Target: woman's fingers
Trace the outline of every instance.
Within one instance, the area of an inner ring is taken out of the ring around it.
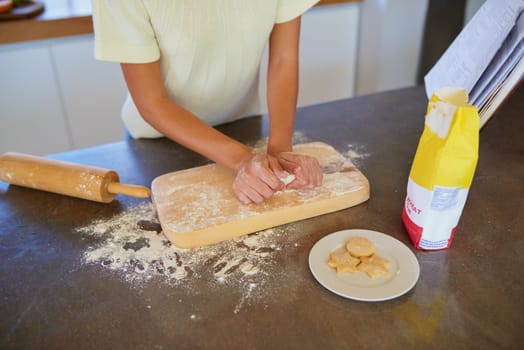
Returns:
[[[242,164],[237,174],[233,184],[233,189],[240,202],[244,204],[256,203],[260,203],[272,197],[275,192],[284,188],[305,189],[309,189],[322,185],[322,170],[317,159],[313,157],[289,152],[280,153],[277,158],[266,154],[256,154]],[[294,176],[290,183],[286,184],[283,181],[289,179],[288,175]]]
[[[256,203],[260,203],[272,196],[274,192],[283,188],[283,185],[271,167],[276,167],[275,162],[278,163],[272,156],[257,154],[246,161],[242,164],[237,174],[233,184],[233,189],[238,198],[243,204]],[[275,168],[277,172],[282,169]]]
[[[323,177],[320,165],[317,159],[313,157],[289,152],[286,152],[279,154],[278,159],[283,168],[287,171],[295,175],[295,180],[286,186],[289,188],[295,188],[300,189],[313,188],[321,185]]]

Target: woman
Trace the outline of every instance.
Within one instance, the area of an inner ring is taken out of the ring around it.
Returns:
[[[315,4],[315,0],[179,0],[162,1],[156,0],[93,0],[93,17],[95,33],[95,58],[102,60],[120,62],[129,93],[122,110],[122,116],[128,130],[133,137],[166,137],[234,171],[236,175],[232,189],[243,204],[262,202],[284,187],[301,189],[319,186],[322,180],[322,172],[315,158],[292,153],[292,136],[298,89],[298,56],[301,14]],[[255,154],[252,149],[219,132],[213,126],[247,116],[257,103],[258,74],[262,53],[269,39],[268,83],[268,107],[270,122],[269,139],[266,154]],[[295,180],[286,186],[281,180],[288,174],[295,175]]]

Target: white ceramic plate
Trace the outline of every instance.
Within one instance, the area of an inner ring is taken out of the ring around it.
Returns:
[[[336,232],[328,235],[319,240],[312,248],[309,255],[309,266],[312,273],[319,283],[332,292],[346,298],[363,301],[381,301],[393,299],[406,293],[415,285],[419,277],[419,265],[415,256],[409,248],[401,242],[394,238],[385,234],[374,231],[361,229],[350,229]],[[337,273],[335,269],[328,266],[327,262],[332,251],[343,249],[346,240],[354,236],[364,237],[373,242],[376,248],[376,254],[391,261],[388,274],[372,278],[362,272],[354,273]]]

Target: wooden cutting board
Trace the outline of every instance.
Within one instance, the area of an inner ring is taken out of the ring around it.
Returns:
[[[152,193],[153,203],[164,233],[173,244],[182,248],[188,248],[212,244],[238,236],[251,233],[284,224],[336,211],[356,205],[369,199],[369,183],[365,176],[346,158],[329,145],[321,142],[314,142],[294,146],[294,152],[310,155],[318,158],[323,170],[323,185],[312,190],[286,190],[275,193],[272,198],[261,204],[242,205],[236,198],[232,189],[234,174],[228,169],[216,164],[208,165],[170,173],[157,177],[152,183]]]

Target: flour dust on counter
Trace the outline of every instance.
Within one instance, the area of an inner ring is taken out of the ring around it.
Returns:
[[[83,264],[96,266],[111,273],[127,282],[133,287],[140,288],[150,281],[158,281],[176,288],[187,289],[187,293],[192,293],[193,282],[197,280],[209,281],[214,289],[225,288],[232,290],[239,295],[239,301],[232,312],[237,313],[252,300],[266,299],[271,289],[266,286],[276,278],[286,278],[278,265],[279,255],[291,253],[300,246],[300,225],[288,225],[277,227],[209,246],[189,249],[181,249],[175,246],[164,236],[158,223],[151,202],[128,208],[122,213],[110,219],[96,220],[86,226],[78,228],[75,231],[92,242],[83,255]]]
[[[346,151],[345,156],[351,159],[351,160],[357,167],[360,165],[361,161],[369,157],[371,155],[364,149],[366,148],[362,145],[352,144],[348,144],[347,147],[348,150]]]

